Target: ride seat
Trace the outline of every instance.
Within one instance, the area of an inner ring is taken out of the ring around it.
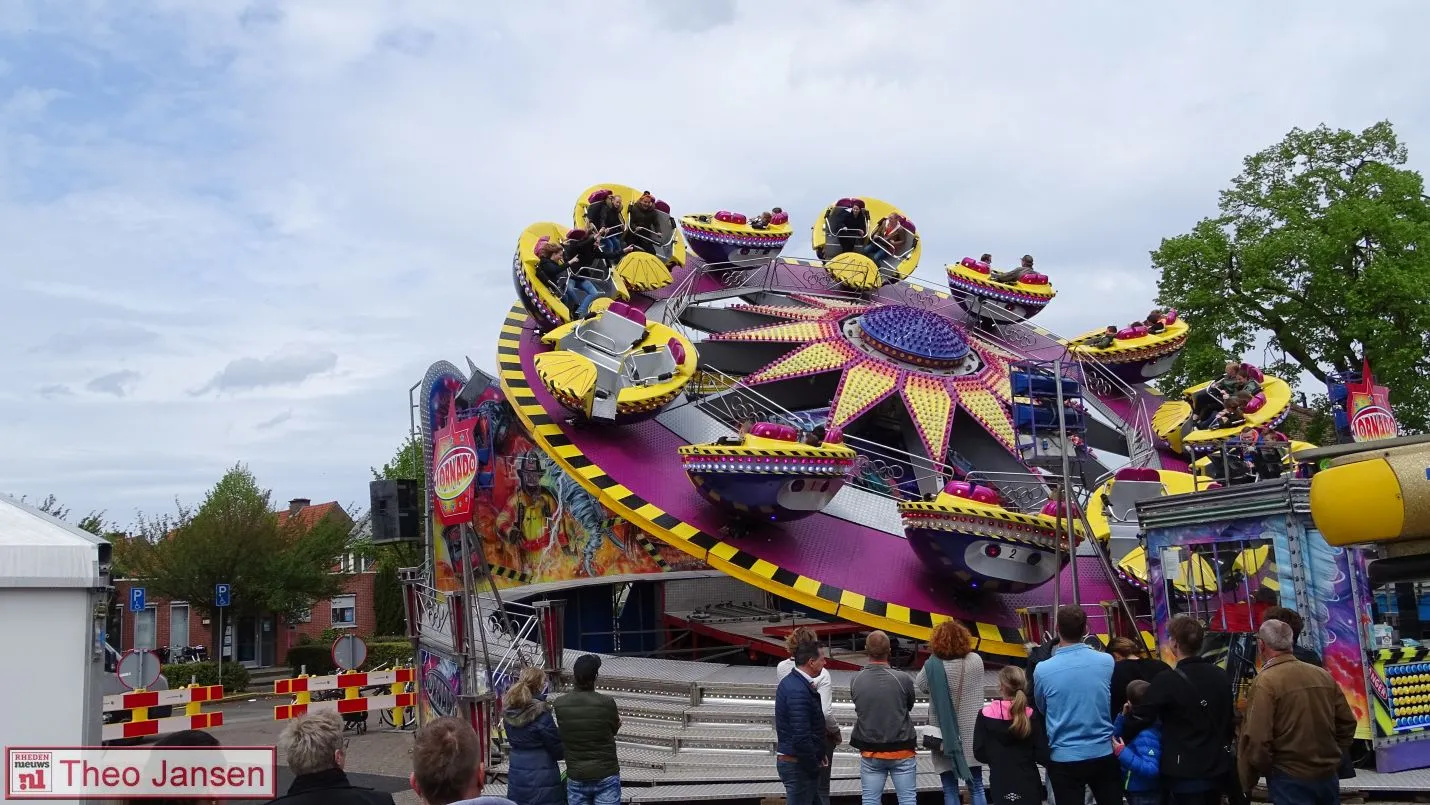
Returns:
[[[550,236],[543,235],[537,240],[532,252],[534,256],[540,259],[543,247],[550,241]]]
[[[776,438],[775,434],[778,427],[776,423],[760,421],[751,426],[750,435],[766,438]]]
[[[613,191],[603,188],[592,192],[588,197],[588,204],[595,204],[604,200],[612,195]]]
[[[685,361],[686,355],[685,348],[677,338],[673,337],[668,340],[667,347],[674,361],[677,366],[683,365]]]
[[[991,271],[991,267],[988,263],[969,257],[965,257],[960,261],[960,265],[982,274],[989,274]]]
[[[1024,275],[1018,282],[1029,285],[1049,285],[1049,279],[1045,274],[1034,272]]]
[[[1115,479],[1120,482],[1125,481],[1138,482],[1136,481],[1156,482],[1160,482],[1160,476],[1157,470],[1151,468],[1141,467],[1124,467],[1116,472]]]
[[[842,428],[835,427],[828,428],[823,442],[826,444],[843,444],[844,436]]]
[[[1267,398],[1265,392],[1259,392],[1253,396],[1244,409],[1246,413],[1253,413],[1263,408],[1267,402]]]
[[[1243,370],[1250,374],[1253,379],[1260,383],[1264,383],[1265,379],[1263,372],[1259,369],[1260,368],[1250,364],[1244,363],[1242,365]]]
[[[674,357],[668,350],[658,350],[637,353],[627,358],[627,362],[632,380],[636,383],[642,385],[666,381],[673,377],[677,367]]]
[[[776,226],[787,224],[789,220],[789,213],[781,212],[772,215],[770,222],[771,225]]]
[[[657,200],[654,204],[655,209],[668,215],[671,213],[671,208],[669,204],[662,200]]]
[[[1176,322],[1178,317],[1178,311],[1175,309],[1171,309],[1164,315],[1164,324],[1169,326]]]
[[[1067,512],[1067,507],[1062,501],[1050,499],[1041,508],[1040,513],[1046,516],[1053,517],[1065,516]],[[1077,516],[1080,512],[1075,503],[1072,507],[1073,516]]]
[[[1129,340],[1148,336],[1149,332],[1148,327],[1139,325],[1140,326],[1126,328],[1118,332],[1116,338],[1119,340]]]

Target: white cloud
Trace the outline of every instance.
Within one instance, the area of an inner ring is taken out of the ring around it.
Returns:
[[[1430,130],[1420,79],[1430,68],[1417,36],[1430,25],[1430,10],[1412,0],[1357,9],[1326,1],[1271,8],[1222,1],[1179,9],[1033,3],[1007,7],[955,2],[541,2],[495,5],[349,0],[298,3],[159,0],[142,19],[110,4],[5,4],[0,13],[0,224],[6,294],[0,296],[0,358],[14,380],[0,391],[0,455],[25,457],[0,471],[0,489],[125,512],[167,506],[176,493],[191,501],[233,461],[246,461],[279,498],[362,499],[368,466],[384,462],[407,429],[406,391],[431,361],[469,355],[491,369],[493,339],[513,296],[507,267],[519,229],[536,220],[567,220],[578,191],[600,180],[649,187],[682,211],[786,207],[803,230],[827,200],[854,193],[891,199],[913,215],[925,239],[923,275],[938,280],[942,263],[990,250],[1002,261],[1031,251],[1060,291],[1039,322],[1068,333],[1145,315],[1156,286],[1146,253],[1208,213],[1244,155],[1273,143],[1294,126],[1362,127],[1389,117],[1424,166]],[[121,393],[73,393],[116,373]]]

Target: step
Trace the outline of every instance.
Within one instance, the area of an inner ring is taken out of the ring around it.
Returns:
[[[709,784],[656,786],[645,788],[633,788],[623,791],[623,802],[650,802],[736,800],[772,798],[783,798],[785,791],[783,784],[778,782],[731,782]],[[831,779],[831,797],[858,797],[862,793],[860,779]],[[938,774],[927,773],[917,775],[916,787],[920,791],[942,791],[942,785]],[[892,783],[886,786],[888,793],[892,794]]]

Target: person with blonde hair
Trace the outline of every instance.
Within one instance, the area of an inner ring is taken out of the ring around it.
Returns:
[[[517,681],[505,694],[504,722],[507,739],[511,749],[508,776],[508,796],[523,805],[564,805],[568,800],[558,761],[564,759],[564,747],[550,707],[546,700],[546,677],[542,669],[528,666],[521,673]]]
[[[973,731],[973,755],[976,761],[988,767],[990,775],[986,796],[992,802],[1040,802],[1044,792],[1037,766],[1037,759],[1047,752],[1046,736],[1042,724],[1030,705],[1027,676],[1021,668],[1012,665],[1001,668],[998,677],[1000,699],[987,704],[978,713]]]
[[[344,771],[347,740],[344,734],[342,717],[331,710],[309,713],[293,719],[281,734],[277,746],[294,777],[287,794],[271,801],[285,805],[395,805],[392,795],[369,788],[352,785]]]
[[[916,689],[930,695],[929,726],[923,741],[932,752],[933,765],[942,782],[946,805],[960,805],[960,781],[967,781],[973,805],[987,805],[981,770],[973,756],[973,743],[976,718],[983,701],[984,666],[981,657],[973,651],[973,637],[958,621],[948,620],[934,626],[929,644],[933,655],[928,659],[916,678]]]
[[[410,778],[411,787],[425,805],[517,805],[509,799],[493,796],[481,796],[485,770],[482,766],[480,739],[472,725],[456,717],[443,717],[435,720],[419,729],[415,737],[412,752],[413,771]]]

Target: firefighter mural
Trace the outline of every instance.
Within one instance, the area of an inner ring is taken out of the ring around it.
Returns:
[[[478,373],[469,381],[451,363],[434,364],[423,384],[427,402],[424,413],[425,443],[437,487],[431,490],[440,538],[433,541],[437,587],[445,592],[459,589],[463,578],[458,530],[461,522],[470,522],[482,543],[498,587],[618,575],[708,569],[704,563],[658,541],[614,515],[550,460],[523,430],[496,383]],[[465,484],[471,485],[470,510],[457,490]],[[477,557],[473,557],[473,578],[481,577]]]

